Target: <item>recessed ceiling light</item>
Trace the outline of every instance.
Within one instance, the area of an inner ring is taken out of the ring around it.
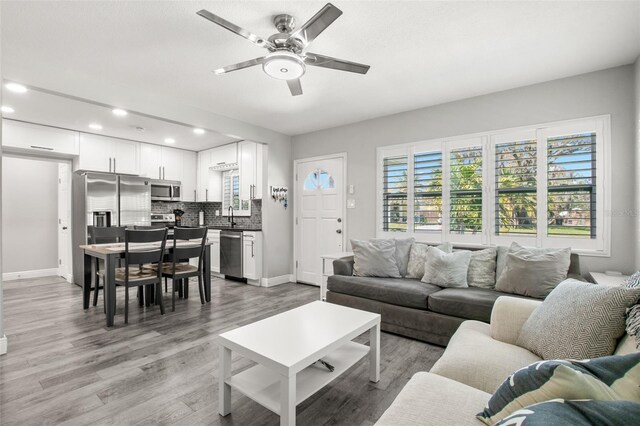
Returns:
[[[103,129],[102,125],[95,123],[90,123],[88,127],[94,130],[101,130]]]
[[[12,92],[17,93],[25,93],[27,90],[27,88],[20,84],[11,82],[6,84],[5,83],[5,87]]]
[[[166,138],[165,137],[164,142],[168,144],[173,144],[175,143],[175,139],[171,138]]]
[[[2,106],[1,109],[2,113],[11,113],[15,112],[14,108],[13,108],[9,106]]]
[[[112,110],[113,114],[117,116],[125,116],[129,113],[126,110],[118,108],[116,108]]]
[[[205,130],[200,128],[194,128],[193,131],[195,134],[201,135],[205,133]]]

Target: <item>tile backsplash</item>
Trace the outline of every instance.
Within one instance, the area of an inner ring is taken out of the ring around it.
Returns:
[[[219,210],[222,215],[222,203],[218,202],[176,202],[152,201],[151,209],[152,213],[172,213],[174,209],[179,209],[185,212],[182,218],[182,224],[186,226],[198,226],[199,211],[204,211],[204,220],[206,226],[228,226],[228,220],[226,216],[216,216],[214,211]],[[243,228],[262,229],[262,214],[261,209],[262,205],[261,200],[252,200],[251,209],[251,216],[234,217],[237,226]]]

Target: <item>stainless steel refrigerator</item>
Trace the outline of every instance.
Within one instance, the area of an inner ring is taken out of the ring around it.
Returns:
[[[81,286],[84,279],[84,264],[83,253],[79,246],[88,243],[88,226],[121,226],[150,225],[151,203],[151,187],[149,179],[137,177],[111,174],[85,172],[81,174],[74,174],[72,183],[73,225],[72,229],[73,247],[73,260],[74,282]]]

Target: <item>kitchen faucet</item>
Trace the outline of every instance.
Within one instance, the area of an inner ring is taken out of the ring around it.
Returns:
[[[234,221],[233,206],[229,206],[228,209],[228,214],[229,212],[228,219],[228,220],[231,224],[231,228],[233,228],[236,224]]]

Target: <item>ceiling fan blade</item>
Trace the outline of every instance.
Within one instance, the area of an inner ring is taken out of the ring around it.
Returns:
[[[305,63],[308,65],[335,69],[345,71],[363,74],[367,73],[370,67],[369,65],[348,61],[308,52],[305,55]]]
[[[339,9],[330,3],[327,3],[324,7],[299,28],[290,35],[289,39],[298,39],[307,45],[310,43],[322,32],[338,18],[343,12]]]
[[[257,65],[262,64],[265,58],[261,57],[230,65],[219,69],[213,70],[214,74],[218,75],[250,67]]]
[[[261,47],[276,48],[273,44],[264,38],[254,34],[249,31],[234,24],[204,9],[197,12],[198,15],[244,38]]]
[[[296,79],[292,80],[287,80],[287,83],[291,93],[293,97],[294,96],[302,95],[303,94],[300,79]]]

